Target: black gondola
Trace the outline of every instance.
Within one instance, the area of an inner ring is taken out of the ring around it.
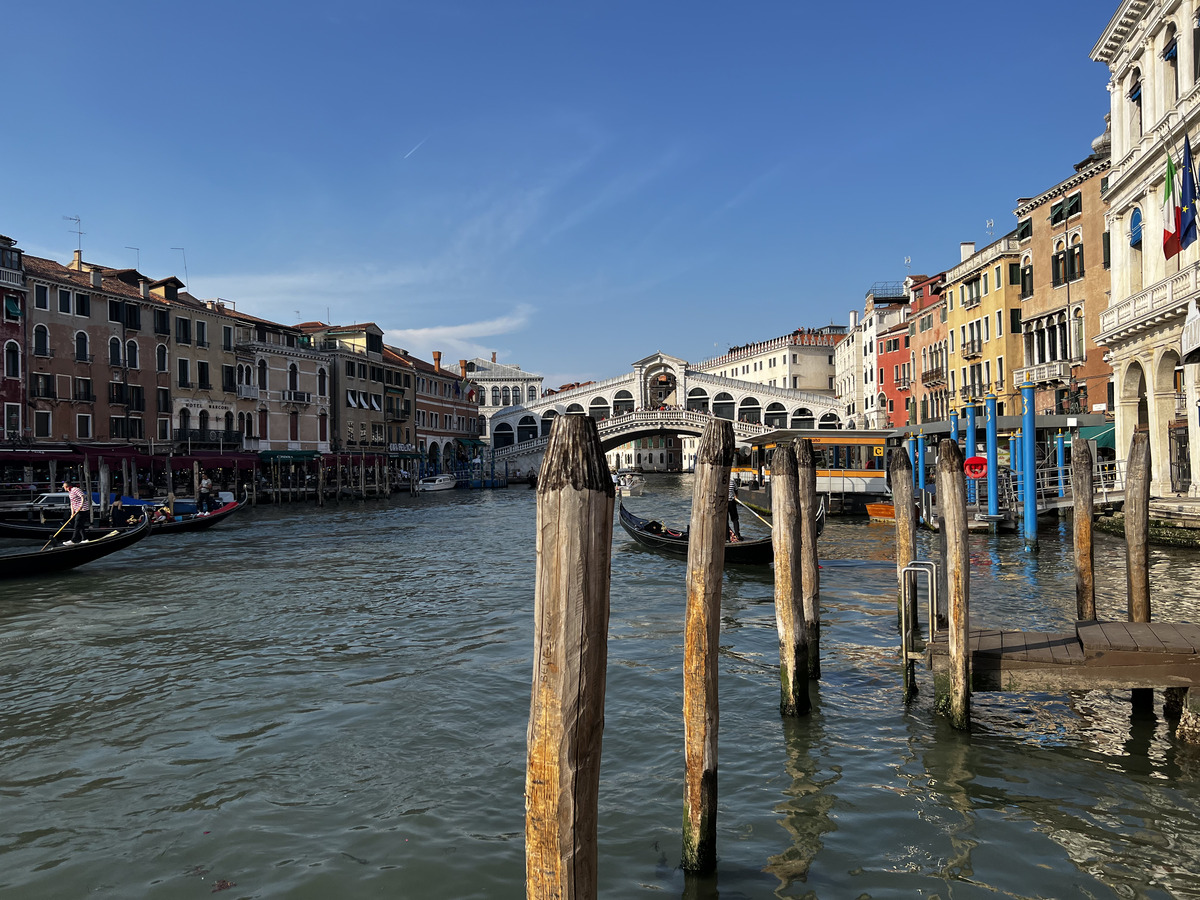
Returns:
[[[0,579],[9,579],[57,573],[95,560],[135,544],[150,533],[150,519],[144,516],[136,526],[126,531],[111,531],[103,537],[72,545],[57,544],[38,551],[4,555],[0,556]]]
[[[196,513],[183,515],[159,522],[152,522],[150,529],[151,534],[186,532],[202,530],[214,526],[242,508],[247,501],[226,503],[206,516]],[[45,540],[60,530],[62,523],[41,523],[6,521],[0,520],[0,537],[20,538],[36,540]],[[110,533],[113,528],[98,524],[85,527],[84,536],[90,540],[99,538]],[[116,529],[122,532],[126,529]]]
[[[628,511],[621,503],[619,507],[619,517],[622,527],[638,544],[666,555],[686,559],[688,551],[688,532],[668,528],[660,522],[641,518]],[[725,563],[730,564],[761,565],[771,564],[773,558],[772,538],[725,543]],[[822,502],[817,511],[817,534],[821,535],[825,522],[825,508]]]

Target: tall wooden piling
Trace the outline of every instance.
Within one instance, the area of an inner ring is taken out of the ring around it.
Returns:
[[[774,450],[771,466],[772,537],[774,561],[774,595],[780,659],[780,712],[786,716],[806,715],[811,709],[809,694],[809,649],[802,589],[801,562],[801,519],[798,508],[797,471],[796,456],[791,446],[783,445]]]
[[[683,823],[683,855],[681,864],[685,871],[703,875],[715,869],[716,853],[718,698],[718,657],[721,595],[727,527],[728,488],[734,443],[732,422],[720,418],[709,421],[701,438],[696,459],[688,551],[684,665],[685,805]]]
[[[808,674],[812,679],[820,678],[820,600],[816,518],[819,501],[816,488],[816,461],[811,439],[798,439],[795,443],[797,474],[797,488],[801,529],[800,544],[800,573],[808,648]]]
[[[537,498],[534,667],[531,707],[527,738],[526,817],[526,896],[532,900],[595,898],[597,891],[597,834],[598,794],[605,697],[614,489],[594,418],[568,415],[555,418],[544,460]]]
[[[915,503],[912,462],[902,448],[893,452],[889,467],[889,475],[892,487],[896,538],[896,567],[898,583],[897,604],[898,621],[902,620],[901,604],[905,602],[905,578],[904,569],[912,563],[917,555],[915,550],[917,517]],[[917,617],[916,591],[913,591],[909,603],[909,608],[905,611],[910,625],[910,633],[916,627]]]
[[[955,441],[945,439],[940,442],[937,469],[937,486],[940,527],[945,531],[947,556],[949,684],[937,684],[938,708],[945,711],[954,727],[965,731],[970,725],[969,573],[969,555],[963,458],[961,450]]]
[[[1127,550],[1128,606],[1129,620],[1133,622],[1151,622],[1151,607],[1149,587],[1149,552],[1148,548],[1149,502],[1151,471],[1150,442],[1148,432],[1136,432],[1133,437],[1127,464],[1124,510],[1124,522]]]
[[[1096,620],[1094,565],[1093,526],[1094,512],[1094,478],[1093,461],[1089,443],[1081,437],[1079,429],[1072,429],[1071,483],[1073,507],[1073,535],[1075,579],[1078,620]]]

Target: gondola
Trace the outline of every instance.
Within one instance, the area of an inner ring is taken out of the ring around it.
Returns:
[[[207,529],[226,519],[245,505],[246,501],[238,503],[227,503],[206,516],[194,513],[177,516],[163,522],[152,522],[150,529],[151,534],[187,532]],[[20,522],[0,520],[0,536],[44,541],[59,531],[62,526],[62,522],[52,523]],[[98,524],[85,527],[84,536],[90,540],[102,537],[110,533],[113,528]],[[122,533],[127,529],[116,529]]]
[[[112,530],[104,536],[78,544],[66,545],[59,543],[38,551],[10,554],[0,556],[0,579],[10,579],[57,573],[95,560],[135,544],[150,533],[150,520],[144,515],[137,525],[126,531]]]
[[[670,529],[657,521],[640,518],[627,510],[622,503],[619,508],[620,523],[627,533],[639,544],[663,554],[679,558],[686,558],[688,551],[688,532]],[[773,559],[772,538],[725,543],[725,563],[730,564],[769,565]],[[817,534],[821,535],[825,522],[825,508],[822,502],[817,511]]]

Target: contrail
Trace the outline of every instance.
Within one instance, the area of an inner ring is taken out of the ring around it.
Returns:
[[[427,137],[413,147],[402,159],[407,159],[413,155],[427,140]]]

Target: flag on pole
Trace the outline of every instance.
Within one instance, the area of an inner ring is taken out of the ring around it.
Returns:
[[[1168,149],[1166,168],[1166,175],[1163,192],[1163,250],[1165,258],[1169,259],[1179,253],[1180,249],[1179,241],[1181,212],[1177,172]]]
[[[1181,190],[1181,209],[1179,231],[1179,244],[1180,250],[1185,249],[1197,240],[1196,196],[1197,190],[1189,138],[1185,134],[1182,181]]]

